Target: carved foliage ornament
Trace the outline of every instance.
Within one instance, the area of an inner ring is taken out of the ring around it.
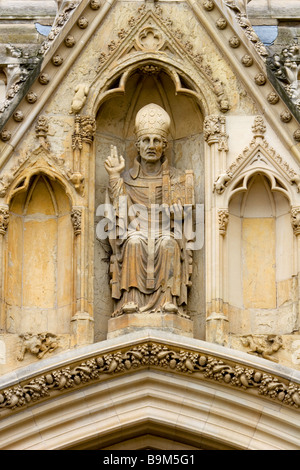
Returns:
[[[288,96],[295,105],[300,109],[300,88],[299,83],[300,61],[300,48],[298,44],[291,44],[291,45],[282,49],[280,53],[277,53],[267,59],[267,64],[270,69],[281,84]]]
[[[227,230],[227,226],[229,221],[229,213],[227,209],[219,209],[218,212],[219,230],[220,234],[223,236],[225,236]]]
[[[208,11],[212,11],[214,8],[214,4],[213,0],[203,0],[203,5],[204,9],[206,9]]]
[[[9,213],[8,208],[4,207],[0,207],[0,234],[5,235],[6,232],[8,227],[9,221]]]
[[[247,4],[252,0],[225,0],[224,2],[226,6],[233,10],[235,14],[237,20],[240,26],[244,31],[246,37],[250,40],[257,51],[264,60],[268,55],[268,51],[255,32],[250,22],[247,17]]]
[[[82,149],[82,142],[85,141],[90,143],[93,141],[96,129],[96,123],[94,117],[77,115],[75,117],[75,131],[72,137],[72,148],[75,149],[77,148]]]
[[[96,10],[100,8],[101,6],[101,1],[99,0],[91,0],[90,3],[90,8],[94,10]]]
[[[74,230],[74,234],[78,236],[81,232],[82,211],[82,209],[80,208],[73,208],[72,212],[71,213],[71,218]]]
[[[11,132],[7,129],[3,129],[0,134],[0,137],[3,142],[6,142],[10,140],[11,138]]]
[[[218,143],[218,150],[228,151],[228,140],[227,142],[228,137],[226,133],[226,122],[224,116],[215,115],[211,115],[205,117],[204,124],[204,137],[209,146],[214,143]]]
[[[50,370],[46,373],[27,382],[0,391],[0,407],[7,411],[18,410],[33,404],[46,397],[57,396],[57,393],[75,389],[80,386],[97,381],[110,378],[117,374],[123,374],[143,368],[152,368],[175,373],[192,376],[197,380],[216,381],[224,385],[248,391],[252,394],[260,395],[289,407],[300,408],[300,385],[262,371],[206,354],[201,352],[173,347],[158,343],[148,342],[106,353],[97,355],[81,363],[74,363],[62,368]]]
[[[61,30],[65,23],[66,23],[77,6],[77,4],[75,3],[70,3],[68,2],[67,6],[63,8],[63,9],[56,18],[51,30],[48,36],[46,41],[43,42],[39,51],[39,55],[44,56],[50,48],[52,43],[59,34]]]
[[[217,28],[221,30],[225,29],[227,26],[227,22],[225,18],[221,17],[217,20],[216,24]]]

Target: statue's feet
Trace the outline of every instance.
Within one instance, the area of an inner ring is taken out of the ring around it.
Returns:
[[[163,312],[168,313],[178,313],[178,307],[174,304],[172,302],[168,302],[164,304],[163,308]]]
[[[191,319],[190,315],[189,315],[183,311],[178,310],[178,316],[182,317],[183,318],[189,319],[189,320]]]
[[[122,312],[122,313],[126,314],[131,313],[135,313],[139,311],[138,305],[134,302],[129,302],[125,304],[124,304],[121,310]]]

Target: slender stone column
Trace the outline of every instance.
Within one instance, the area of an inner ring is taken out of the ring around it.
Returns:
[[[0,280],[0,297],[1,305],[0,328],[5,330],[5,314],[4,293],[4,275],[5,271],[4,266],[4,260],[5,240],[4,240],[7,230],[9,222],[9,213],[8,206],[1,205],[0,208],[0,273],[1,271]]]
[[[296,236],[297,250],[297,277],[298,281],[297,292],[297,301],[298,299],[297,306],[298,304],[297,320],[298,324],[294,327],[299,329],[300,325],[300,206],[295,206],[291,208],[291,221],[295,236]]]
[[[223,247],[228,219],[228,215],[223,208],[221,213],[218,206],[219,200],[214,188],[214,184],[217,178],[224,170],[226,166],[226,154],[228,150],[227,139],[225,128],[225,116],[212,115],[206,117],[204,125],[204,136],[207,143],[206,150],[206,229],[206,276],[207,280],[206,297],[206,311],[207,315],[206,322],[206,340],[210,342],[226,345],[228,337],[228,321],[227,317],[224,313],[224,251]]]
[[[88,116],[82,116],[76,115],[75,120],[75,130],[72,141],[73,153],[73,173],[72,180],[74,185],[82,199],[82,206],[74,207],[71,214],[74,230],[74,314],[72,318],[72,341],[74,346],[88,344],[93,342],[93,317],[92,304],[93,288],[92,284],[93,274],[93,244],[92,242],[94,234],[90,232],[94,226],[93,222],[94,208],[93,198],[90,193],[93,191],[93,183],[94,173],[91,168],[90,164],[95,128],[95,118]]]

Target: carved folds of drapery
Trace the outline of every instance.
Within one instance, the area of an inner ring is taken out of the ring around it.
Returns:
[[[116,305],[113,317],[138,311],[142,313],[160,312],[177,313],[182,316],[186,316],[187,292],[191,282],[192,255],[188,248],[190,242],[188,230],[181,234],[177,233],[180,225],[186,227],[188,223],[185,210],[194,206],[194,180],[193,171],[187,170],[183,172],[169,166],[164,153],[167,146],[167,138],[170,131],[171,119],[167,112],[159,105],[151,103],[138,110],[135,122],[135,130],[138,153],[132,167],[126,173],[124,157],[118,156],[117,148],[112,146],[110,155],[105,162],[105,168],[109,175],[109,184],[108,193],[113,207],[119,207],[124,196],[130,212],[139,204],[142,213],[137,228],[129,227],[124,242],[112,236],[110,240],[112,251],[111,261],[112,295]],[[161,204],[165,211],[160,220],[158,213],[153,209]],[[121,209],[117,208],[118,221],[122,220]],[[126,217],[124,225],[131,219]],[[177,209],[180,202],[180,211]],[[148,231],[151,224],[152,230]]]

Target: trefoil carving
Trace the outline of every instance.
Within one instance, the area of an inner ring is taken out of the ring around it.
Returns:
[[[184,37],[184,33],[180,30],[174,28],[173,21],[169,18],[165,18],[161,6],[155,3],[154,6],[145,3],[137,9],[137,14],[129,19],[127,29],[122,29],[117,33],[117,37],[109,42],[107,46],[107,51],[102,51],[99,58],[99,66],[96,72],[100,73],[105,65],[107,67],[117,51],[120,58],[136,53],[140,54],[140,52],[159,53],[170,55],[173,60],[175,55],[179,56],[181,60],[188,58],[193,61],[193,65],[199,69],[209,83],[217,98],[218,106],[221,112],[225,113],[230,109],[230,105],[224,83],[214,77],[212,69],[210,65],[205,63],[204,55],[198,52],[194,51],[194,47],[190,40]]]

